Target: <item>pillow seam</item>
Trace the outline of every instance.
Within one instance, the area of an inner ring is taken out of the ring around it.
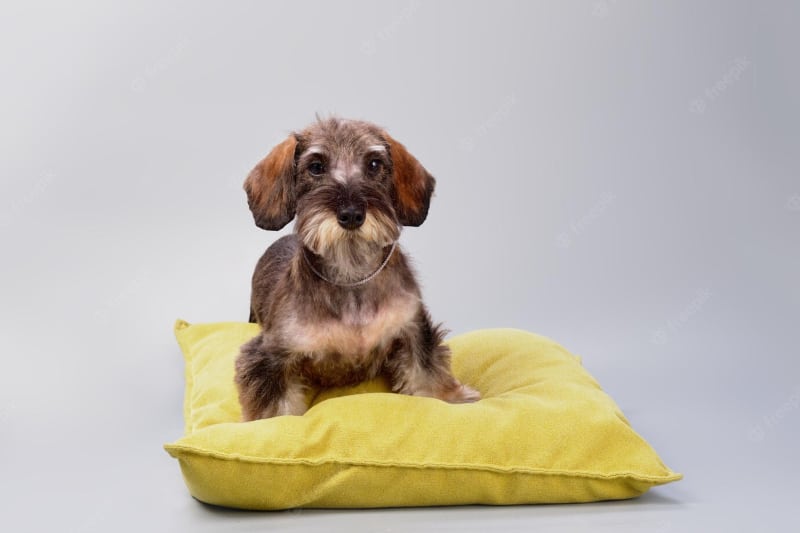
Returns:
[[[445,463],[413,463],[378,461],[350,461],[338,459],[325,459],[317,461],[298,459],[267,459],[215,452],[193,447],[181,445],[164,445],[167,451],[178,451],[199,457],[263,465],[300,466],[322,466],[331,464],[353,466],[422,469],[462,470],[475,471],[485,471],[499,473],[521,473],[535,475],[549,475],[598,479],[611,479],[628,478],[640,481],[655,482],[669,482],[682,479],[683,475],[666,469],[671,473],[665,475],[649,475],[630,472],[618,472],[607,474],[593,472],[545,469],[526,467],[509,467],[505,468],[481,464]]]

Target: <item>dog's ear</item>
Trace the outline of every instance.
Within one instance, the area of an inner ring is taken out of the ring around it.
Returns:
[[[279,230],[295,217],[295,150],[297,143],[296,136],[291,134],[288,138],[273,148],[265,158],[256,165],[244,182],[244,189],[247,193],[248,203],[253,215],[255,223],[258,227],[268,230]]]
[[[393,168],[395,210],[400,223],[405,226],[419,226],[424,222],[427,216],[431,198],[435,185],[435,179],[402,144],[383,131],[384,137],[388,144]]]

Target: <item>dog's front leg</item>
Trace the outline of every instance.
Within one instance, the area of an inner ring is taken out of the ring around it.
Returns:
[[[235,381],[238,388],[243,420],[248,421],[284,415],[302,415],[308,408],[306,397],[306,387],[300,379],[291,372],[291,353],[281,348],[266,335],[262,333],[242,346],[236,362],[236,370]]]
[[[443,334],[438,326],[433,325],[427,313],[423,308],[414,322],[396,339],[386,364],[387,372],[394,392],[411,395],[433,397],[451,403],[465,403],[477,401],[481,398],[479,392],[461,383],[452,375],[450,365],[450,352],[448,347],[442,344]]]

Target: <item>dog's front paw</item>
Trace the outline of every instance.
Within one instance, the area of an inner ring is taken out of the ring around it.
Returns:
[[[478,401],[481,399],[480,393],[476,390],[466,385],[459,385],[458,387],[444,394],[441,398],[443,400],[450,403],[470,403]]]

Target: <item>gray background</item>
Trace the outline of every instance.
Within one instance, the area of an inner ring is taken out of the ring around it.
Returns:
[[[798,526],[800,389],[797,337],[800,314],[800,93],[798,4],[775,2],[597,2],[254,2],[4,3],[0,10],[0,172],[0,312],[2,359],[0,384],[0,530],[167,531],[328,529],[345,531],[494,530],[616,531],[787,530]],[[515,326],[549,335],[583,357],[585,364],[669,465],[687,478],[633,501],[570,506],[246,513],[210,508],[189,498],[176,464],[160,447],[182,434],[182,361],[171,331],[175,317],[195,322],[246,320],[251,270],[264,248],[278,236],[254,227],[240,185],[250,168],[290,131],[312,121],[315,112],[367,119],[385,126],[437,176],[439,185],[427,224],[404,232],[401,242],[415,258],[431,312],[455,333],[491,326]]]

